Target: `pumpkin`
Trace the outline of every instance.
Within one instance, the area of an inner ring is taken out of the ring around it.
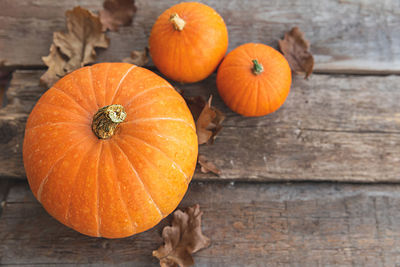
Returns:
[[[239,46],[228,54],[219,67],[216,78],[218,91],[225,104],[232,110],[244,116],[262,116],[276,111],[285,101],[289,93],[291,84],[291,70],[287,61],[278,51],[264,44],[249,43]]]
[[[102,63],[76,70],[60,80],[40,98],[30,115],[26,125],[23,152],[24,165],[31,190],[43,207],[57,220],[81,233],[91,236],[113,238],[126,237],[146,230],[152,227],[174,210],[185,194],[195,168],[197,155],[197,138],[193,118],[184,100],[169,83],[149,70],[125,63]]]
[[[162,74],[173,80],[185,83],[197,82],[206,78],[215,70],[227,51],[228,43],[228,34],[226,26],[222,18],[215,10],[208,6],[200,3],[190,2],[185,2],[173,6],[162,13],[156,21],[151,31],[149,42],[149,48],[150,54],[155,65]]]

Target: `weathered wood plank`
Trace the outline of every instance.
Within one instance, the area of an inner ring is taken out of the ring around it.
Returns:
[[[8,194],[9,190],[9,189],[13,184],[14,186],[14,181],[10,180],[8,180],[2,179],[4,180],[0,180],[0,218],[2,213],[2,212],[5,205],[6,198]]]
[[[27,118],[34,105],[41,95],[45,90],[38,85],[38,71],[17,71],[13,73],[13,77],[9,87],[6,93],[6,100],[7,104],[4,108],[0,109],[0,172],[2,177],[22,177],[25,175],[22,158],[22,148],[25,124]]]
[[[400,77],[396,76],[380,77],[314,75],[308,82],[299,77],[294,80],[290,95],[282,108],[269,116],[258,118],[246,118],[233,113],[226,107],[218,96],[215,85],[215,75],[200,83],[189,85],[174,84],[184,90],[186,95],[205,95],[214,94],[214,104],[228,115],[224,127],[213,146],[201,146],[199,151],[218,165],[222,171],[221,177],[217,178],[211,174],[196,172],[195,179],[220,179],[262,181],[277,180],[318,180],[370,182],[400,182],[400,151],[398,147],[400,143],[400,92],[398,88]],[[24,124],[27,114],[43,91],[37,84],[41,71],[16,71],[7,95],[10,104],[0,111],[0,171],[0,176],[24,178],[24,170],[21,157]]]
[[[203,232],[212,239],[212,247],[195,254],[196,266],[397,266],[400,262],[400,214],[397,209],[400,204],[400,185],[305,184],[248,184],[238,183],[232,184],[208,183],[192,183],[189,190],[180,206],[183,207],[199,203],[204,212],[203,221]],[[123,266],[158,266],[157,262],[150,253],[161,244],[160,232],[169,219],[165,220],[153,229],[133,237],[116,240],[99,239],[86,237],[69,229],[52,219],[34,199],[25,183],[21,183],[18,188],[12,188],[0,222],[0,264],[74,264],[78,265],[91,264],[113,264]]]
[[[298,25],[305,33],[312,45],[311,49],[316,59],[315,71],[319,72],[354,73],[400,73],[400,32],[396,29],[400,28],[400,3],[395,0],[380,1],[368,0],[311,0],[270,1],[256,0],[251,1],[229,0],[221,1],[201,1],[214,7],[224,18],[228,27],[230,39],[229,51],[245,42],[262,42],[276,47],[278,39],[292,27]],[[102,1],[96,0],[64,1],[40,0],[0,0],[0,60],[5,60],[5,66],[44,66],[41,57],[47,55],[52,38],[52,32],[65,29],[64,12],[77,4],[95,11],[100,9]],[[119,33],[109,33],[112,45],[105,51],[100,51],[98,61],[118,61],[128,56],[133,49],[141,49],[145,46],[153,23],[163,10],[180,1],[176,0],[158,1],[137,0],[138,11],[133,26],[122,28]]]

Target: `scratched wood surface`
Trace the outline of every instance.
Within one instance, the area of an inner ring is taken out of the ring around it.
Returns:
[[[400,214],[398,210],[400,203],[400,185],[298,184],[261,184],[237,183],[233,185],[226,183],[192,183],[188,192],[180,207],[184,207],[199,203],[203,212],[203,232],[212,239],[212,247],[195,254],[196,266],[398,266],[400,262]],[[24,182],[11,188],[0,221],[0,264],[27,265],[83,265],[152,266],[158,266],[157,260],[151,256],[152,250],[157,249],[162,242],[160,235],[161,229],[171,219],[166,219],[158,226],[146,232],[130,238],[111,240],[86,237],[65,227],[49,216],[34,198]]]
[[[245,42],[262,42],[276,47],[278,39],[293,26],[298,25],[305,33],[312,45],[311,49],[316,59],[316,71],[323,72],[350,73],[400,73],[400,32],[400,2],[396,0],[377,1],[373,0],[296,0],[281,1],[275,0],[254,0],[250,1],[232,0],[201,1],[214,7],[224,18],[228,28],[230,41],[229,50]],[[44,66],[41,57],[47,55],[52,38],[52,32],[65,29],[64,12],[79,4],[95,12],[101,9],[102,1],[96,0],[55,1],[51,0],[0,0],[0,58],[6,66]],[[168,0],[158,1],[136,0],[138,11],[131,27],[122,28],[119,33],[110,33],[111,47],[105,51],[100,51],[99,61],[119,61],[128,56],[133,49],[141,49],[145,46],[153,23],[164,10],[180,0]]]
[[[223,103],[217,94],[214,75],[202,82],[191,85],[174,84],[185,91],[187,95],[200,95],[207,96],[213,93],[215,105],[228,115],[224,127],[213,146],[200,146],[200,151],[219,166],[222,172],[220,177],[196,172],[195,179],[218,179],[259,181],[282,180],[315,180],[371,182],[396,182],[400,180],[400,108],[399,104],[400,94],[398,88],[400,77],[396,76],[381,77],[314,75],[308,82],[301,78],[295,78],[289,97],[283,107],[272,115],[259,118],[245,118],[230,111]],[[22,145],[25,122],[30,110],[44,90],[39,87],[37,82],[42,71],[15,71],[7,96],[9,104],[0,111],[0,177],[25,178],[22,160]]]

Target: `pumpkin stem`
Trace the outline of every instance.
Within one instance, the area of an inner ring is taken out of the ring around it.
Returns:
[[[177,13],[173,13],[170,17],[170,21],[172,24],[175,30],[182,31],[186,24],[186,23]]]
[[[253,64],[252,72],[256,75],[257,75],[261,74],[264,70],[263,65],[260,63],[259,63],[257,59],[253,59],[255,60],[252,60]]]
[[[114,104],[112,105],[104,106],[97,111],[93,118],[92,125],[92,130],[96,136],[100,139],[107,139],[114,135],[116,129],[119,123],[123,122],[127,115],[122,105]]]

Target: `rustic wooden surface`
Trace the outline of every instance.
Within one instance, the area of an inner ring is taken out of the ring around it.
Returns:
[[[195,254],[196,266],[398,266],[400,262],[400,214],[398,210],[400,203],[400,185],[298,184],[259,184],[237,183],[233,185],[226,183],[192,183],[189,190],[180,206],[185,207],[199,202],[203,211],[203,232],[212,239],[212,247]],[[111,240],[86,237],[65,227],[49,216],[33,197],[25,182],[11,188],[0,222],[0,264],[26,265],[51,265],[55,264],[72,265],[96,264],[126,266],[158,266],[157,260],[150,255],[162,242],[160,231],[169,219],[149,231],[130,238]]]
[[[297,24],[305,33],[312,45],[311,49],[316,59],[316,71],[321,72],[352,73],[400,73],[400,35],[397,31],[400,27],[400,3],[396,0],[377,1],[373,0],[300,0],[276,1],[254,0],[250,1],[232,0],[201,1],[214,7],[224,18],[228,28],[230,41],[229,50],[245,42],[260,42],[275,46],[284,33]],[[8,66],[44,66],[41,57],[47,55],[52,38],[52,32],[65,29],[64,12],[79,4],[95,12],[100,10],[103,0],[93,0],[56,1],[50,0],[0,0],[0,58]],[[133,26],[122,28],[119,33],[110,33],[111,43],[110,48],[100,53],[99,61],[119,61],[129,56],[132,49],[141,49],[145,46],[153,23],[163,10],[180,1],[176,0],[151,1],[136,0],[138,9]],[[29,49],[29,54],[20,52]]]
[[[4,180],[0,180],[0,217],[1,219],[2,212],[6,202],[6,198],[8,194],[10,188],[14,183],[15,182],[10,180],[6,180],[2,179]]]
[[[190,85],[173,84],[185,91],[185,95],[214,95],[214,104],[228,115],[224,127],[213,146],[201,146],[199,150],[223,170],[221,177],[197,172],[180,207],[199,203],[204,211],[203,230],[212,240],[212,246],[194,255],[197,266],[400,266],[400,106],[400,76],[382,74],[400,74],[400,2],[396,0],[321,0],[255,1],[222,0],[218,1],[202,1],[214,7],[224,18],[228,28],[230,40],[229,50],[245,42],[262,42],[276,47],[284,32],[297,25],[305,32],[316,60],[315,73],[309,80],[295,78],[288,100],[278,112],[262,118],[244,118],[229,111],[216,92],[214,75],[202,82]],[[27,266],[78,265],[159,266],[150,253],[162,244],[161,229],[169,223],[170,217],[162,221],[157,227],[131,238],[112,240],[85,237],[53,220],[33,197],[26,182],[21,155],[25,121],[31,109],[44,90],[37,85],[44,66],[41,57],[47,55],[53,32],[65,29],[64,12],[78,4],[96,12],[102,5],[103,0],[78,0],[64,1],[42,0],[0,0],[0,68],[13,71],[12,79],[4,100],[6,106],[0,109],[0,265]],[[98,61],[118,61],[146,45],[152,24],[162,11],[180,0],[151,1],[136,0],[138,10],[132,26],[121,28],[118,33],[108,33],[112,43],[108,50],[98,50]],[[341,183],[321,183],[335,180]],[[289,183],[283,181],[310,181]],[[350,184],[346,182],[358,182],[363,184]]]
[[[396,76],[381,77],[320,75],[315,75],[307,81],[302,78],[295,78],[289,97],[283,107],[275,113],[261,118],[245,118],[230,111],[219,98],[215,84],[215,74],[201,83],[189,85],[174,84],[188,95],[214,95],[214,104],[228,115],[224,127],[213,146],[200,146],[200,151],[219,166],[222,172],[221,177],[196,172],[195,179],[218,179],[262,181],[279,180],[317,180],[371,182],[394,182],[400,180],[400,108],[399,104],[400,94],[398,88],[400,77]],[[8,105],[0,111],[0,176],[6,177],[25,178],[22,160],[22,145],[25,122],[31,108],[44,90],[38,86],[38,80],[43,71],[24,70],[15,72],[7,93]]]

